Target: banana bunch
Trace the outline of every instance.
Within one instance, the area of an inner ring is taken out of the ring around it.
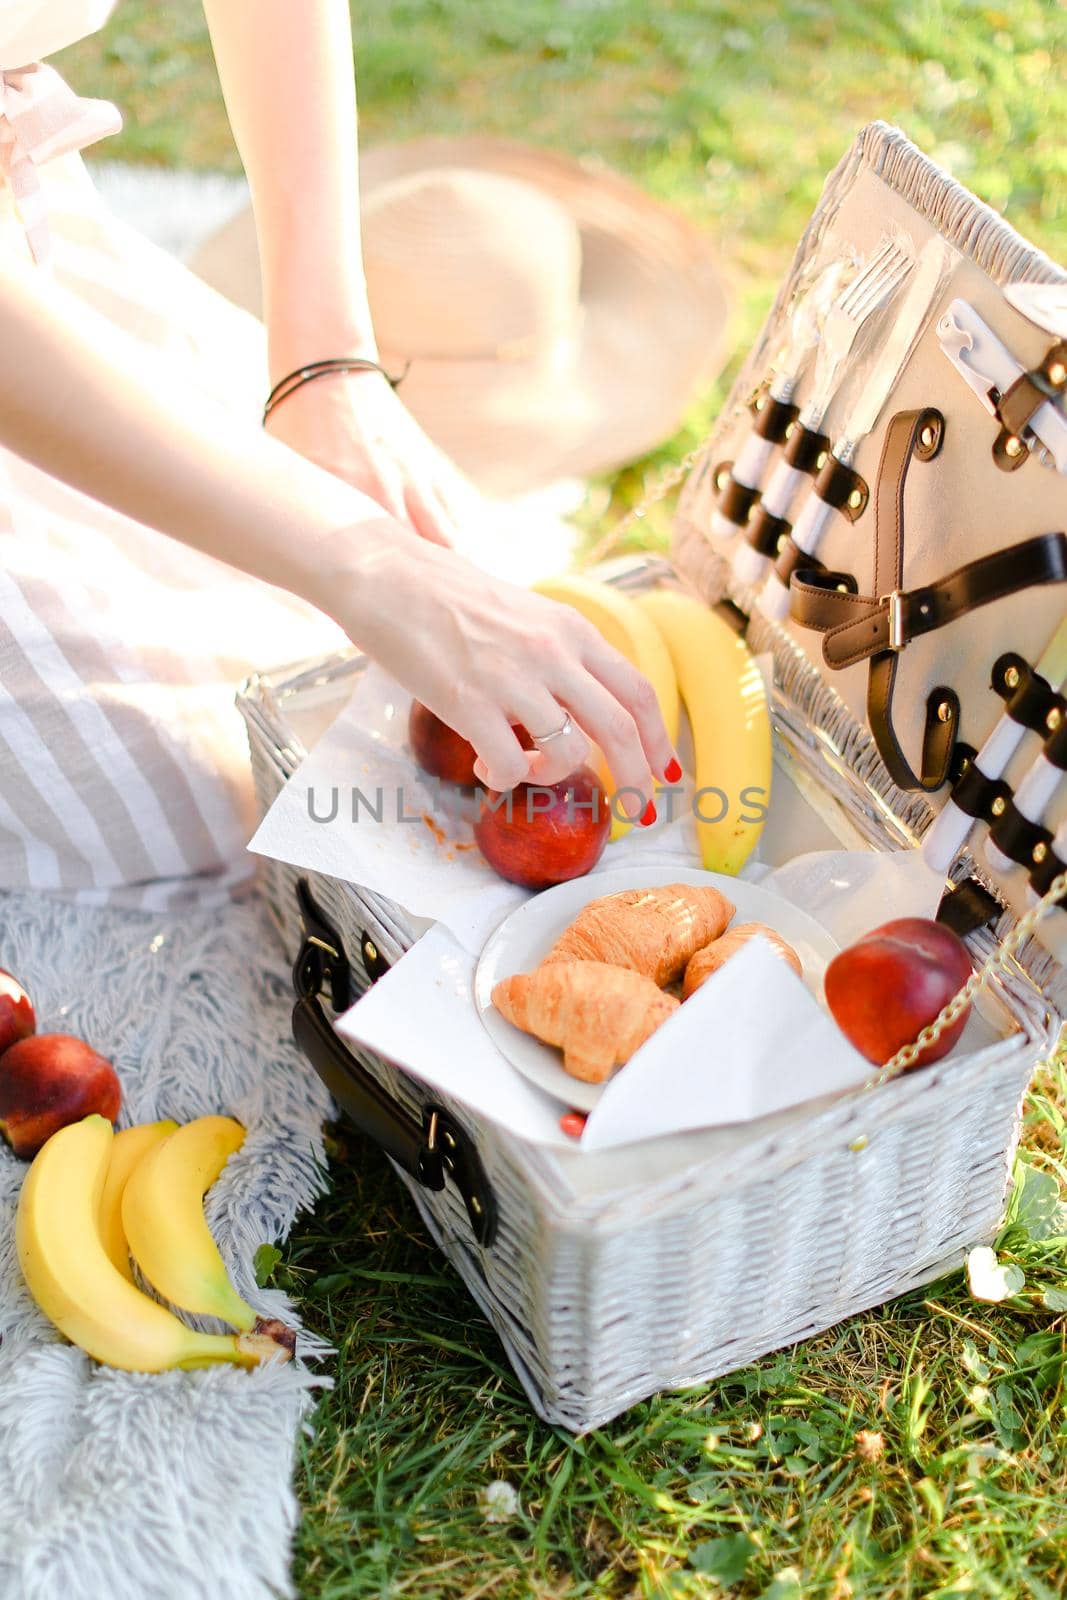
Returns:
[[[278,1322],[261,1320],[234,1290],[204,1217],[203,1196],[244,1136],[244,1130],[229,1117],[204,1117],[182,1127],[161,1121],[114,1133],[109,1120],[93,1114],[56,1132],[38,1153],[23,1184],[16,1217],[16,1245],[20,1265],[33,1299],[59,1330],[98,1361],[127,1370],[152,1372],[224,1362],[250,1367],[272,1358],[288,1359],[296,1346],[292,1332]],[[147,1281],[172,1304],[186,1310],[220,1317],[239,1331],[227,1335],[198,1332],[136,1286],[130,1262],[131,1252]]]
[[[656,693],[661,713],[672,743],[677,740],[679,719],[679,688],[671,655],[654,621],[645,615],[631,596],[608,585],[579,575],[570,574],[546,579],[534,585],[535,591],[554,601],[569,605],[595,626],[609,644],[617,650],[651,682]],[[617,786],[601,755],[597,762],[598,775],[610,797]],[[632,824],[613,815],[610,837],[613,841],[627,832]]]
[[[693,596],[679,590],[660,588],[636,596],[635,604],[658,629],[672,659],[692,733],[696,790],[694,804],[703,865],[710,870],[736,876],[757,844],[770,801],[772,765],[772,734],[766,691],[761,672],[747,644],[717,614]]]

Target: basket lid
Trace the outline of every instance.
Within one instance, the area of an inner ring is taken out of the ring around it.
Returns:
[[[727,599],[747,615],[749,643],[774,655],[776,692],[812,732],[828,773],[846,771],[883,847],[918,846],[960,891],[954,912],[1004,935],[1067,863],[1067,351],[1056,317],[1064,295],[1067,274],[926,157],[898,130],[875,122],[864,129],[829,178],[778,296],[680,496],[672,554],[676,567],[710,603]],[[1060,1013],[1067,1013],[1067,913],[1054,910],[1019,957]]]

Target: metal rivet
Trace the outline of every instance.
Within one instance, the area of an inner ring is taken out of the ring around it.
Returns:
[[[763,410],[766,405],[766,396],[760,395],[755,402],[755,410],[758,412]]]
[[[1059,361],[1055,361],[1049,366],[1047,375],[1050,382],[1056,387],[1060,387],[1067,383],[1067,365]]]
[[[1032,859],[1035,864],[1040,864],[1044,862],[1048,855],[1048,846],[1044,841],[1036,843],[1032,853]]]
[[[815,464],[817,469],[821,469],[825,466],[828,459],[828,452],[825,450],[821,450],[817,456]]]
[[[1008,688],[1014,689],[1019,685],[1020,679],[1020,673],[1018,667],[1010,666],[1005,673],[1005,683]]]
[[[849,496],[848,503],[852,509],[858,509],[863,503],[864,498],[862,490],[854,489]]]
[[[1049,731],[1055,731],[1061,726],[1063,719],[1063,712],[1055,706],[1048,714],[1046,718],[1046,726]]]
[[[925,449],[930,449],[935,442],[936,436],[935,430],[931,425],[927,425],[921,430],[920,437],[920,442]]]
[[[991,807],[991,811],[994,816],[999,817],[1003,815],[1006,809],[1006,802],[1003,797],[997,796],[993,801]]]
[[[725,487],[729,480],[729,472],[725,469],[721,469],[715,476],[714,482],[717,491],[722,491]]]
[[[1024,448],[1022,440],[1015,435],[1009,435],[1005,441],[1004,446],[1005,454],[1011,458],[1016,458],[1021,454]]]
[[[854,1152],[860,1152],[866,1148],[869,1142],[868,1135],[862,1134],[850,1143],[848,1148]]]
[[[847,584],[843,583],[839,583],[836,587],[836,591],[840,593],[850,593],[849,588]]]
[[[776,550],[779,554],[784,550],[788,542],[788,535],[784,534],[778,539],[776,546]]]
[[[953,707],[951,703],[947,701],[942,701],[937,708],[937,714],[938,720],[942,723],[947,723],[951,721],[953,716]]]
[[[364,953],[366,958],[371,961],[377,961],[379,953],[375,945],[368,939],[365,944],[364,949]]]
[[[784,438],[787,440],[792,437],[795,430],[795,422],[789,422],[784,431]]]

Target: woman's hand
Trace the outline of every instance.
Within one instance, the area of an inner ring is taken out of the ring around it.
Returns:
[[[476,748],[478,778],[492,789],[506,790],[523,781],[550,784],[561,780],[586,759],[590,739],[602,748],[620,790],[634,790],[618,803],[631,817],[655,818],[646,809],[675,757],[651,685],[574,610],[489,576],[450,550],[435,547],[398,528],[394,535],[378,524],[353,534],[349,570],[335,571],[324,586],[333,593],[332,614],[355,642]],[[535,737],[561,728],[569,712],[574,730],[534,751],[523,750],[512,728],[520,723]]]
[[[367,370],[319,377],[295,390],[273,410],[266,425],[271,434],[310,460],[369,496],[394,518],[409,525],[422,538],[439,545],[450,545],[468,507],[476,501],[476,490],[429,439],[381,374]]]

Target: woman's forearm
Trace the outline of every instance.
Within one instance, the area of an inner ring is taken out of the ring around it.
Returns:
[[[135,345],[34,269],[10,262],[0,271],[0,348],[4,353],[4,381],[0,386],[0,443],[59,479],[139,521],[331,611],[336,586],[354,576],[361,556],[372,559],[374,542],[395,528],[378,504],[183,384],[157,356],[148,364]]]
[[[360,246],[356,111],[351,25],[347,0],[203,0],[230,121],[250,184],[259,244],[272,382],[305,361],[338,355],[375,353]]]

